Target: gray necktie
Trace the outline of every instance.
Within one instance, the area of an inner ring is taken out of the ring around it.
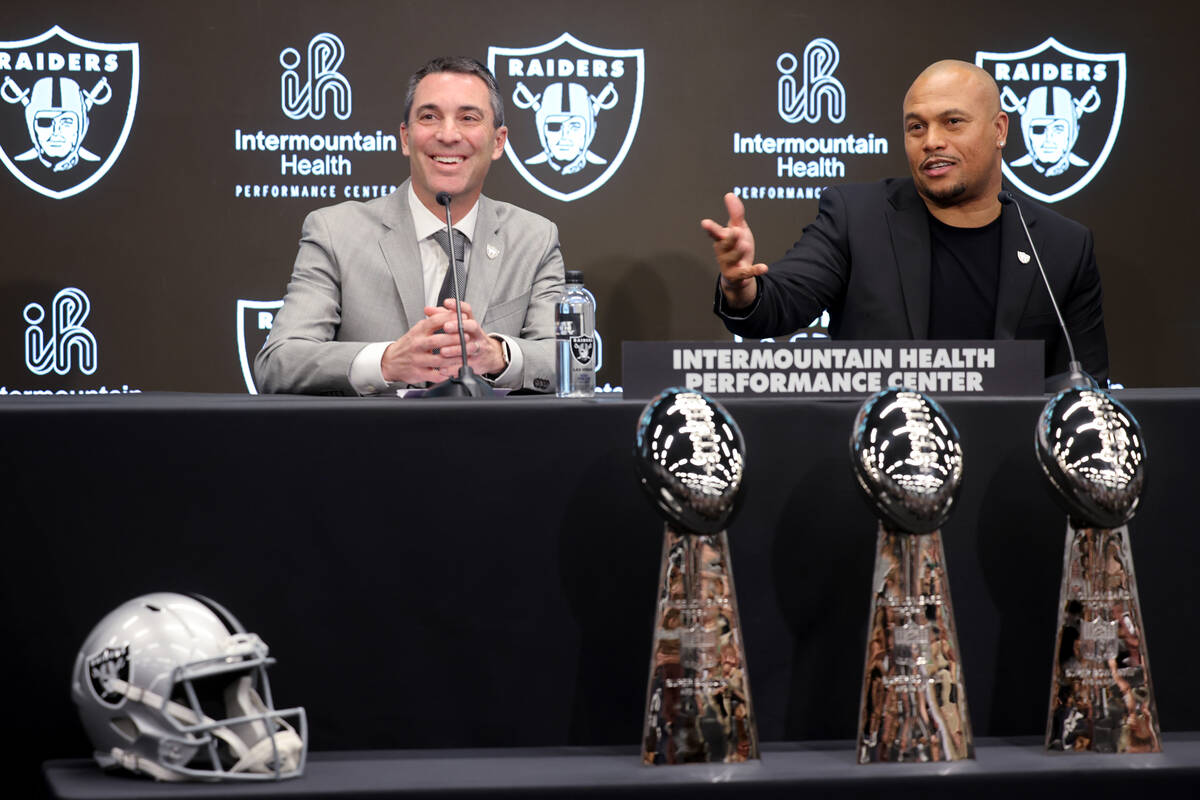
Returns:
[[[458,276],[459,292],[465,297],[467,275],[463,258],[468,238],[460,231],[454,228],[454,237],[455,271]],[[444,281],[440,289],[436,305],[441,308],[445,299],[454,297],[454,279],[450,269],[447,269]],[[445,229],[440,229],[431,236],[450,257],[450,252],[449,240]]]

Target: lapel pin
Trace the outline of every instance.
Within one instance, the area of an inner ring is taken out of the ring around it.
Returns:
[[[499,255],[500,251],[496,245],[489,243],[486,248],[486,252],[489,259],[495,259]]]
[[[1028,264],[1031,259],[1030,255],[1023,251],[1019,250],[1018,249],[1017,254],[1018,260],[1023,264]],[[490,256],[490,249],[489,254]]]

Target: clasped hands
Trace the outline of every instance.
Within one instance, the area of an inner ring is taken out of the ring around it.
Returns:
[[[402,382],[413,385],[429,382],[438,382],[457,375],[462,362],[454,299],[446,299],[441,307],[428,306],[424,308],[425,318],[398,339],[388,345],[381,359],[382,377],[389,382]],[[469,365],[478,375],[501,373],[507,367],[502,342],[488,335],[474,318],[469,303],[463,302],[462,307],[463,328]]]

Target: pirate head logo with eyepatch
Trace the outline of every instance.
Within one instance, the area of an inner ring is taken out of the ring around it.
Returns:
[[[617,50],[594,47],[565,33],[550,43],[529,48],[489,47],[488,64],[497,79],[503,99],[516,110],[509,114],[509,133],[505,149],[512,164],[532,186],[547,195],[566,202],[581,198],[601,187],[620,167],[633,141],[641,114],[644,79],[644,50]]]
[[[56,26],[38,36],[20,41],[0,42],[0,123],[0,160],[22,184],[50,198],[60,199],[80,193],[95,184],[116,162],[128,137],[136,106],[139,76],[138,43],[108,44],[83,40]]]
[[[611,80],[599,96],[589,95],[585,86],[574,82],[551,83],[541,95],[533,95],[523,82],[518,82],[513,98],[514,104],[521,109],[534,109],[538,135],[543,151],[523,161],[527,165],[548,164],[552,169],[565,175],[577,173],[589,164],[602,165],[607,163],[606,159],[593,153],[589,149],[595,136],[598,111],[613,108],[619,100]]]
[[[1068,48],[1052,37],[1032,49],[1013,53],[977,52],[975,63],[994,77],[1000,89],[1002,108],[1010,116],[1010,130],[1020,130],[1020,140],[1011,135],[1001,167],[1007,181],[1024,193],[1045,202],[1056,202],[1079,192],[1099,173],[1114,147],[1121,122],[1125,96],[1126,64],[1124,53],[1096,54]]]

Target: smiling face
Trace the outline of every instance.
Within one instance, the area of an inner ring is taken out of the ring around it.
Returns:
[[[437,194],[443,191],[453,195],[453,213],[459,217],[469,211],[479,197],[491,162],[502,156],[508,128],[495,126],[488,87],[478,76],[455,72],[438,72],[427,75],[417,83],[409,119],[400,126],[402,150],[410,159],[412,186],[417,196],[426,207],[439,216],[445,213],[436,201]]]
[[[1001,151],[1007,135],[1008,117],[1000,110],[998,90],[989,75],[973,65],[954,61],[937,63],[926,69],[914,82],[905,97],[903,106],[906,156],[918,191],[928,204],[944,208],[959,205],[999,204],[995,198],[1001,187]]]

